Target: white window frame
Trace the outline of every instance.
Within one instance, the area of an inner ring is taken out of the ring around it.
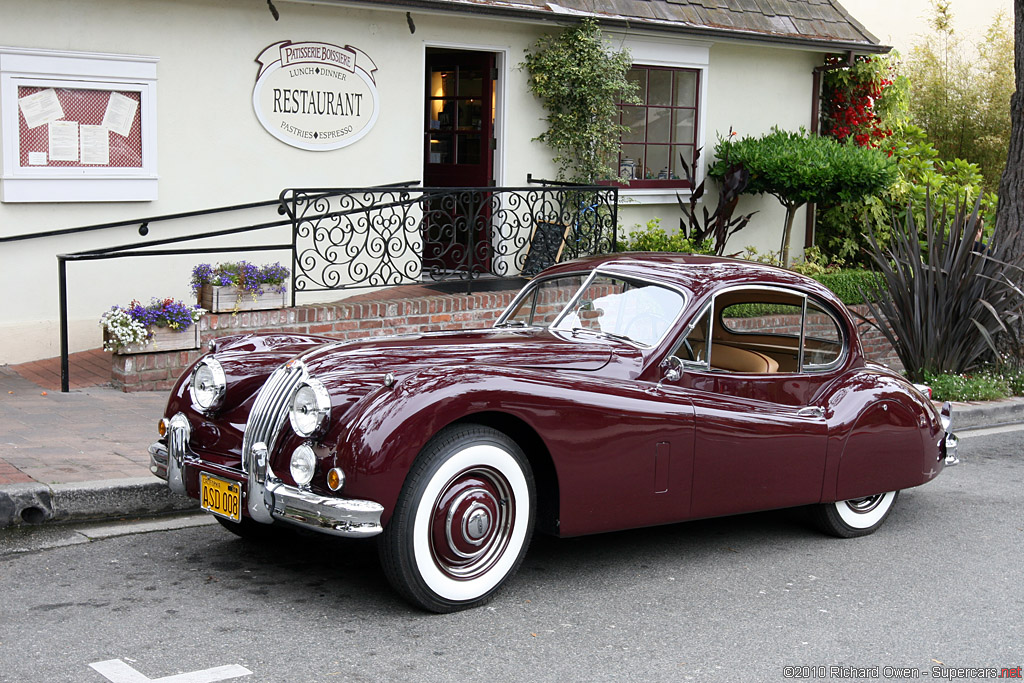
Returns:
[[[0,201],[7,203],[30,202],[103,202],[154,201],[158,196],[157,154],[156,75],[158,58],[154,57],[0,47],[0,148],[2,152],[2,174],[0,178]],[[20,162],[18,95],[19,87],[46,87],[74,89],[132,91],[140,94],[140,113],[142,140],[142,167],[69,167],[22,166]]]
[[[616,48],[629,48],[633,65],[640,67],[648,66],[696,70],[700,72],[697,117],[697,147],[704,147],[700,161],[694,170],[694,186],[699,185],[704,180],[708,151],[705,142],[708,106],[707,99],[709,68],[709,58],[711,43],[681,40],[677,37],[664,37],[621,34],[609,31],[607,35]],[[653,188],[633,189],[624,187],[619,190],[620,201],[625,204],[676,204],[677,193],[688,197],[693,188]]]

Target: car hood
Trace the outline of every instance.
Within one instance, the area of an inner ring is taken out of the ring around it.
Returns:
[[[590,336],[585,344],[568,333],[538,329],[488,329],[468,331],[437,332],[345,342],[332,342],[306,352],[301,358],[313,376],[329,375],[338,372],[346,374],[388,372],[403,374],[424,368],[445,365],[477,364],[590,371],[598,370],[608,364],[612,356],[614,341],[606,341]]]

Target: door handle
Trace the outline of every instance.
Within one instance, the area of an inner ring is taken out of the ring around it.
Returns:
[[[825,412],[823,408],[816,406],[811,406],[809,407],[802,408],[797,411],[797,415],[803,417],[817,417],[821,418],[824,417]]]

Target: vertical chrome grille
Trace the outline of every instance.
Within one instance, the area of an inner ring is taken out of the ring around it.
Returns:
[[[242,448],[242,465],[243,471],[249,472],[253,446],[262,442],[267,446],[268,452],[272,452],[279,433],[287,418],[291,399],[297,385],[309,375],[303,362],[295,360],[281,366],[273,372],[258,393],[244,432]]]

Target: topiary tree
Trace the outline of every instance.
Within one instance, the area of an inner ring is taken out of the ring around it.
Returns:
[[[894,165],[883,152],[849,143],[842,144],[831,138],[810,135],[804,130],[789,132],[775,128],[761,138],[720,139],[715,151],[718,161],[710,167],[708,175],[717,179],[724,178],[731,165],[740,165],[749,172],[749,182],[744,192],[750,194],[771,194],[786,208],[780,253],[783,265],[790,265],[789,249],[793,222],[798,209],[808,203],[844,201],[854,201],[868,195],[875,194],[890,186],[896,178]]]
[[[543,103],[548,112],[548,130],[534,139],[545,143],[554,150],[560,180],[591,184],[599,180],[619,177],[615,167],[622,134],[629,129],[619,123],[618,103],[640,104],[635,94],[636,85],[627,80],[626,75],[632,61],[628,50],[615,51],[606,44],[597,22],[587,17],[577,25],[567,28],[559,35],[541,37],[519,66],[529,72],[529,88]]]

